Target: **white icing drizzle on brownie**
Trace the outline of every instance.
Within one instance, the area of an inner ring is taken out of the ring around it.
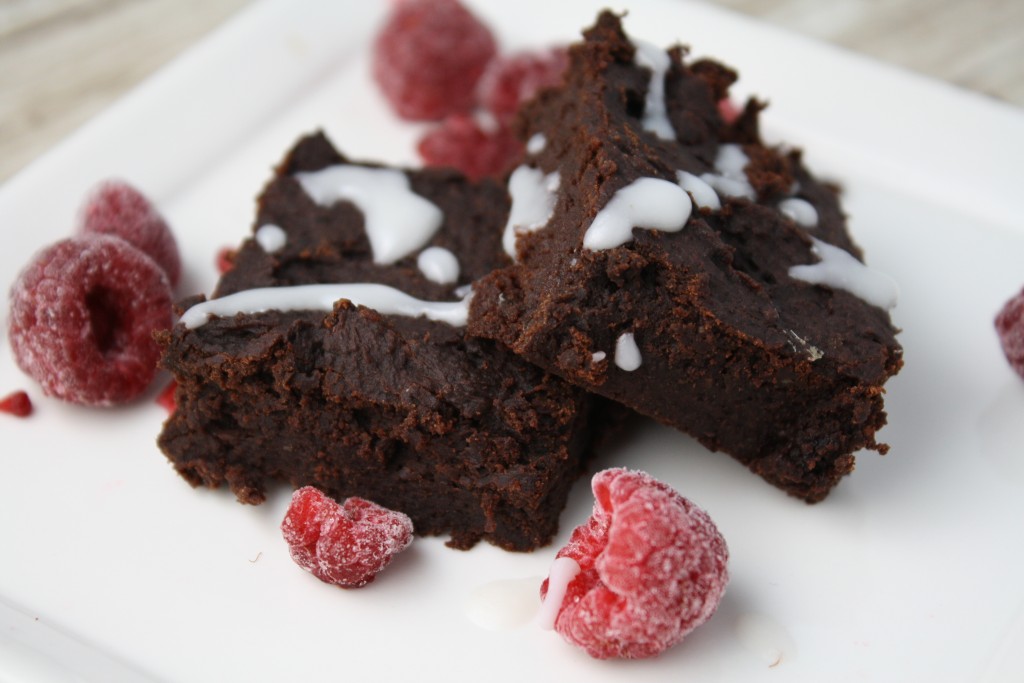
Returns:
[[[537,622],[540,627],[549,630],[554,628],[555,622],[565,597],[569,584],[581,571],[580,565],[570,557],[558,557],[553,561],[549,571],[547,592],[537,617]]]
[[[264,224],[257,229],[254,235],[254,239],[266,253],[273,253],[281,249],[287,242],[287,235],[282,228],[274,224]]]
[[[516,240],[519,234],[539,230],[547,224],[553,214],[558,197],[557,192],[560,182],[560,177],[557,171],[547,174],[539,169],[523,165],[516,168],[512,173],[508,182],[508,190],[512,200],[511,207],[502,242],[505,251],[511,258],[516,259]]]
[[[313,201],[322,206],[330,206],[341,200],[352,202],[363,214],[366,233],[372,249],[374,262],[381,265],[391,264],[425,246],[443,223],[443,213],[435,204],[412,191],[408,176],[399,170],[338,164],[317,171],[296,173],[294,177]]]
[[[869,268],[845,250],[812,237],[812,252],[820,259],[818,263],[792,266],[789,270],[789,277],[818,285],[823,285],[849,292],[870,304],[889,311],[896,306],[898,295],[898,287],[895,281],[889,276]]]
[[[634,64],[652,71],[646,95],[642,123],[643,129],[652,132],[661,139],[676,140],[676,134],[672,125],[668,118],[665,97],[665,78],[671,64],[669,56],[665,51],[652,44],[638,40],[632,40],[635,49]]]
[[[630,372],[634,371],[640,367],[642,363],[642,355],[635,341],[634,333],[623,333],[617,338],[616,343],[614,361],[617,367],[625,371]]]
[[[779,201],[778,206],[780,213],[789,218],[802,227],[807,228],[816,228],[819,219],[817,211],[814,206],[804,199],[794,197],[790,197]]]
[[[196,304],[185,312],[180,320],[187,328],[194,329],[206,324],[212,316],[229,317],[240,313],[255,314],[273,310],[284,311],[316,310],[326,312],[332,311],[336,302],[345,298],[354,304],[373,309],[382,314],[426,318],[459,327],[466,325],[472,292],[459,301],[451,302],[422,301],[392,287],[375,283],[346,283],[342,284],[320,284],[250,289]]]
[[[605,206],[598,213],[584,235],[583,248],[591,250],[614,248],[632,240],[634,227],[673,232],[681,230],[689,218],[692,208],[690,197],[678,184],[658,178],[642,177],[617,191]]]
[[[547,143],[547,139],[543,132],[538,132],[531,136],[526,145],[526,149],[527,153],[534,155],[538,154],[545,149]]]
[[[714,164],[717,173],[705,173],[700,176],[701,180],[712,186],[719,194],[729,197],[742,197],[752,201],[756,200],[756,193],[745,173],[745,167],[749,163],[749,159],[739,144],[728,143],[719,145]]]
[[[683,171],[677,171],[677,177],[679,185],[690,194],[693,201],[699,208],[704,208],[716,211],[721,209],[721,204],[718,196],[713,187],[704,180],[693,174]]]
[[[457,281],[460,273],[460,265],[456,256],[449,250],[441,247],[433,246],[423,250],[417,257],[417,266],[425,278],[439,284],[450,284]]]
[[[597,351],[592,354],[592,362],[596,363],[604,360],[608,355],[603,351]]]

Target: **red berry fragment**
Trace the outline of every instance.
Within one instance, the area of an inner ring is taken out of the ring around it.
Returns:
[[[155,400],[157,404],[165,409],[169,414],[173,414],[176,409],[176,398],[177,382],[172,380],[160,393]]]
[[[220,274],[223,274],[231,270],[234,266],[234,260],[236,253],[235,249],[231,247],[222,247],[217,253],[215,259],[215,264],[217,269]]]
[[[108,405],[126,402],[144,392],[156,373],[159,348],[153,337],[154,331],[172,326],[172,295],[166,274],[151,258],[122,239],[104,235],[91,234],[61,241],[41,251],[19,276],[10,293],[11,304],[10,339],[17,365],[41,385],[45,394],[84,405]]]
[[[724,122],[731,125],[738,119],[742,112],[741,108],[736,105],[733,101],[728,98],[724,98],[718,101],[717,106],[719,114]]]
[[[1021,292],[1007,302],[995,319],[995,326],[1005,355],[1011,366],[1020,376],[1024,379],[1024,289]]]
[[[707,514],[670,487],[644,473],[612,468],[598,473],[591,482],[596,500],[592,517],[574,530],[568,544],[558,552],[557,558],[570,558],[578,563],[581,571],[569,583],[554,627],[564,638],[596,658],[644,658],[656,655],[679,641],[713,614],[726,587],[728,550],[724,540]],[[547,595],[548,580],[541,587],[542,596]]]
[[[29,397],[25,391],[20,390],[11,393],[0,400],[0,412],[7,413],[19,417],[27,417],[33,412],[33,406]]]
[[[524,150],[522,143],[504,125],[498,125],[491,131],[486,130],[472,117],[458,114],[446,118],[443,123],[429,131],[419,142],[418,150],[426,165],[436,167],[445,166],[455,168],[473,180],[488,176],[497,177],[512,167],[522,158]]]
[[[345,588],[356,588],[373,581],[375,575],[387,566],[396,554],[405,549],[412,541],[413,525],[408,516],[357,497],[350,498],[340,505],[314,487],[303,487],[295,492],[281,527],[292,557],[297,564],[321,580]]]
[[[408,120],[439,120],[451,113],[470,111],[474,103],[476,85],[487,64],[496,53],[496,43],[489,29],[456,0],[402,0],[396,4],[375,42],[374,49],[373,75],[385,96],[398,115]]]
[[[122,238],[154,260],[166,273],[172,287],[177,285],[181,274],[181,262],[177,243],[168,225],[149,200],[135,188],[122,181],[110,180],[98,185],[89,196],[82,209],[79,230],[81,234],[99,233],[112,235]]]
[[[530,99],[543,88],[558,86],[562,80],[569,61],[567,48],[561,47],[542,52],[526,52],[497,58],[492,61],[481,78],[478,88],[479,101],[486,109],[503,121],[509,121],[518,110],[520,105]]]

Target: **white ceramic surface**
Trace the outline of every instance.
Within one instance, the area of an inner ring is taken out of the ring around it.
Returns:
[[[717,615],[684,643],[656,660],[600,663],[520,619],[481,618],[479,598],[506,584],[525,596],[522,579],[544,576],[555,549],[513,555],[483,544],[468,553],[445,549],[442,539],[421,539],[369,588],[348,592],[325,586],[295,567],[277,530],[288,496],[279,490],[260,508],[241,506],[225,491],[193,490],[180,480],[153,444],[164,413],[148,397],[134,406],[110,411],[82,409],[46,399],[14,366],[5,334],[0,341],[0,393],[27,387],[38,410],[28,421],[0,416],[0,681],[235,680],[354,680],[823,681],[1018,681],[1024,670],[1024,385],[1003,360],[991,322],[1000,305],[1024,284],[1024,231],[1017,202],[1024,134],[1021,112],[702,5],[672,0],[635,1],[626,20],[630,33],[661,45],[680,40],[740,68],[742,93],[762,93],[772,102],[763,122],[766,138],[807,147],[810,167],[844,184],[851,227],[873,266],[897,278],[903,294],[894,314],[906,352],[906,368],[888,387],[890,455],[862,454],[856,471],[822,504],[810,507],[782,495],[725,456],[709,453],[682,435],[651,425],[602,455],[598,467],[623,464],[648,470],[709,510],[730,543],[732,583]],[[299,134],[321,127],[354,158],[411,163],[418,127],[400,125],[386,110],[367,77],[369,39],[387,3],[266,0],[251,8],[0,189],[0,287],[6,289],[32,251],[69,233],[78,203],[92,183],[111,175],[128,179],[155,199],[177,232],[187,269],[180,294],[211,289],[217,248],[238,242],[252,224],[252,199],[283,152]],[[475,3],[509,49],[572,39],[604,2],[523,0],[517,3]],[[565,511],[557,547],[589,512],[591,494],[582,480]]]

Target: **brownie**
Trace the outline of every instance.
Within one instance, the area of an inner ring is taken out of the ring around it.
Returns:
[[[686,62],[683,47],[663,52],[625,36],[618,17],[605,11],[572,49],[565,85],[543,93],[521,111],[517,126],[531,153],[508,182],[514,202],[504,245],[517,261],[477,281],[470,311],[469,333],[498,341],[542,368],[695,437],[708,448],[727,452],[772,484],[808,502],[820,501],[852,469],[858,449],[888,450],[874,438],[884,424],[883,385],[903,364],[888,310],[895,302],[892,282],[863,266],[861,252],[848,234],[836,187],[814,179],[796,151],[764,145],[757,126],[762,103],[752,100],[734,117],[723,112],[736,72],[711,60]]]
[[[501,247],[500,227],[509,209],[504,186],[488,180],[473,183],[447,170],[403,171],[347,162],[320,133],[298,141],[259,198],[254,234],[241,245],[210,301],[190,307],[174,329],[162,335],[163,365],[177,379],[176,407],[159,436],[159,444],[178,472],[195,487],[228,485],[242,503],[261,503],[271,480],[314,486],[338,499],[356,495],[410,515],[418,534],[450,534],[450,545],[466,549],[482,539],[509,550],[528,550],[550,542],[571,485],[582,469],[595,417],[594,401],[587,393],[528,363],[491,340],[467,337],[465,326],[444,316],[466,306],[466,284],[509,262]],[[320,283],[367,283],[379,290],[438,304],[445,312],[439,319],[377,310],[345,298],[320,309],[281,305],[271,295],[301,291],[293,288]],[[331,187],[346,183],[342,177],[320,183],[329,192],[325,199],[301,184],[304,174],[338,167],[356,173],[387,171],[389,176],[347,198],[331,198]],[[411,199],[401,184],[406,183],[420,205],[411,212],[432,214],[441,225],[416,235],[394,234],[394,224],[369,225],[385,211],[385,221],[414,222],[420,218],[395,209]],[[246,295],[258,302],[236,314],[198,315],[207,305],[228,305]],[[427,246],[444,258],[422,262]]]

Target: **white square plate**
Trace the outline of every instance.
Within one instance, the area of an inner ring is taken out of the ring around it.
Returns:
[[[632,2],[625,26],[632,35],[664,45],[680,40],[741,70],[740,94],[760,93],[772,103],[763,123],[767,139],[806,147],[809,167],[844,184],[852,231],[874,267],[896,277],[903,293],[896,314],[907,367],[888,387],[890,455],[861,454],[857,470],[823,503],[809,507],[769,487],[725,455],[709,453],[684,436],[650,424],[596,463],[646,469],[710,511],[730,543],[732,583],[717,615],[681,645],[649,662],[598,662],[535,626],[483,629],[470,609],[479,588],[508,580],[532,597],[554,554],[592,505],[586,480],[575,488],[554,547],[515,555],[482,544],[468,553],[446,549],[441,538],[421,539],[369,588],[346,592],[321,584],[292,564],[278,529],[288,494],[279,490],[260,508],[241,506],[225,491],[192,490],[174,472],[153,443],[164,415],[151,398],[118,410],[88,410],[47,399],[14,366],[5,334],[0,342],[0,393],[27,387],[38,410],[30,420],[0,416],[0,680],[338,680],[641,681],[1006,680],[1024,673],[1024,385],[1004,360],[991,322],[1001,304],[1024,285],[1024,233],[1018,201],[1024,145],[1022,112],[867,61],[704,5],[674,0]],[[209,290],[215,281],[214,253],[238,242],[251,226],[254,197],[285,150],[300,134],[322,127],[350,157],[413,164],[418,127],[400,124],[389,114],[368,77],[370,39],[389,3],[268,0],[253,6],[0,189],[0,283],[6,289],[34,250],[70,233],[78,203],[97,180],[125,177],[155,200],[177,233],[187,270],[178,294]],[[508,50],[573,40],[604,3],[590,0],[487,3],[473,2]]]

